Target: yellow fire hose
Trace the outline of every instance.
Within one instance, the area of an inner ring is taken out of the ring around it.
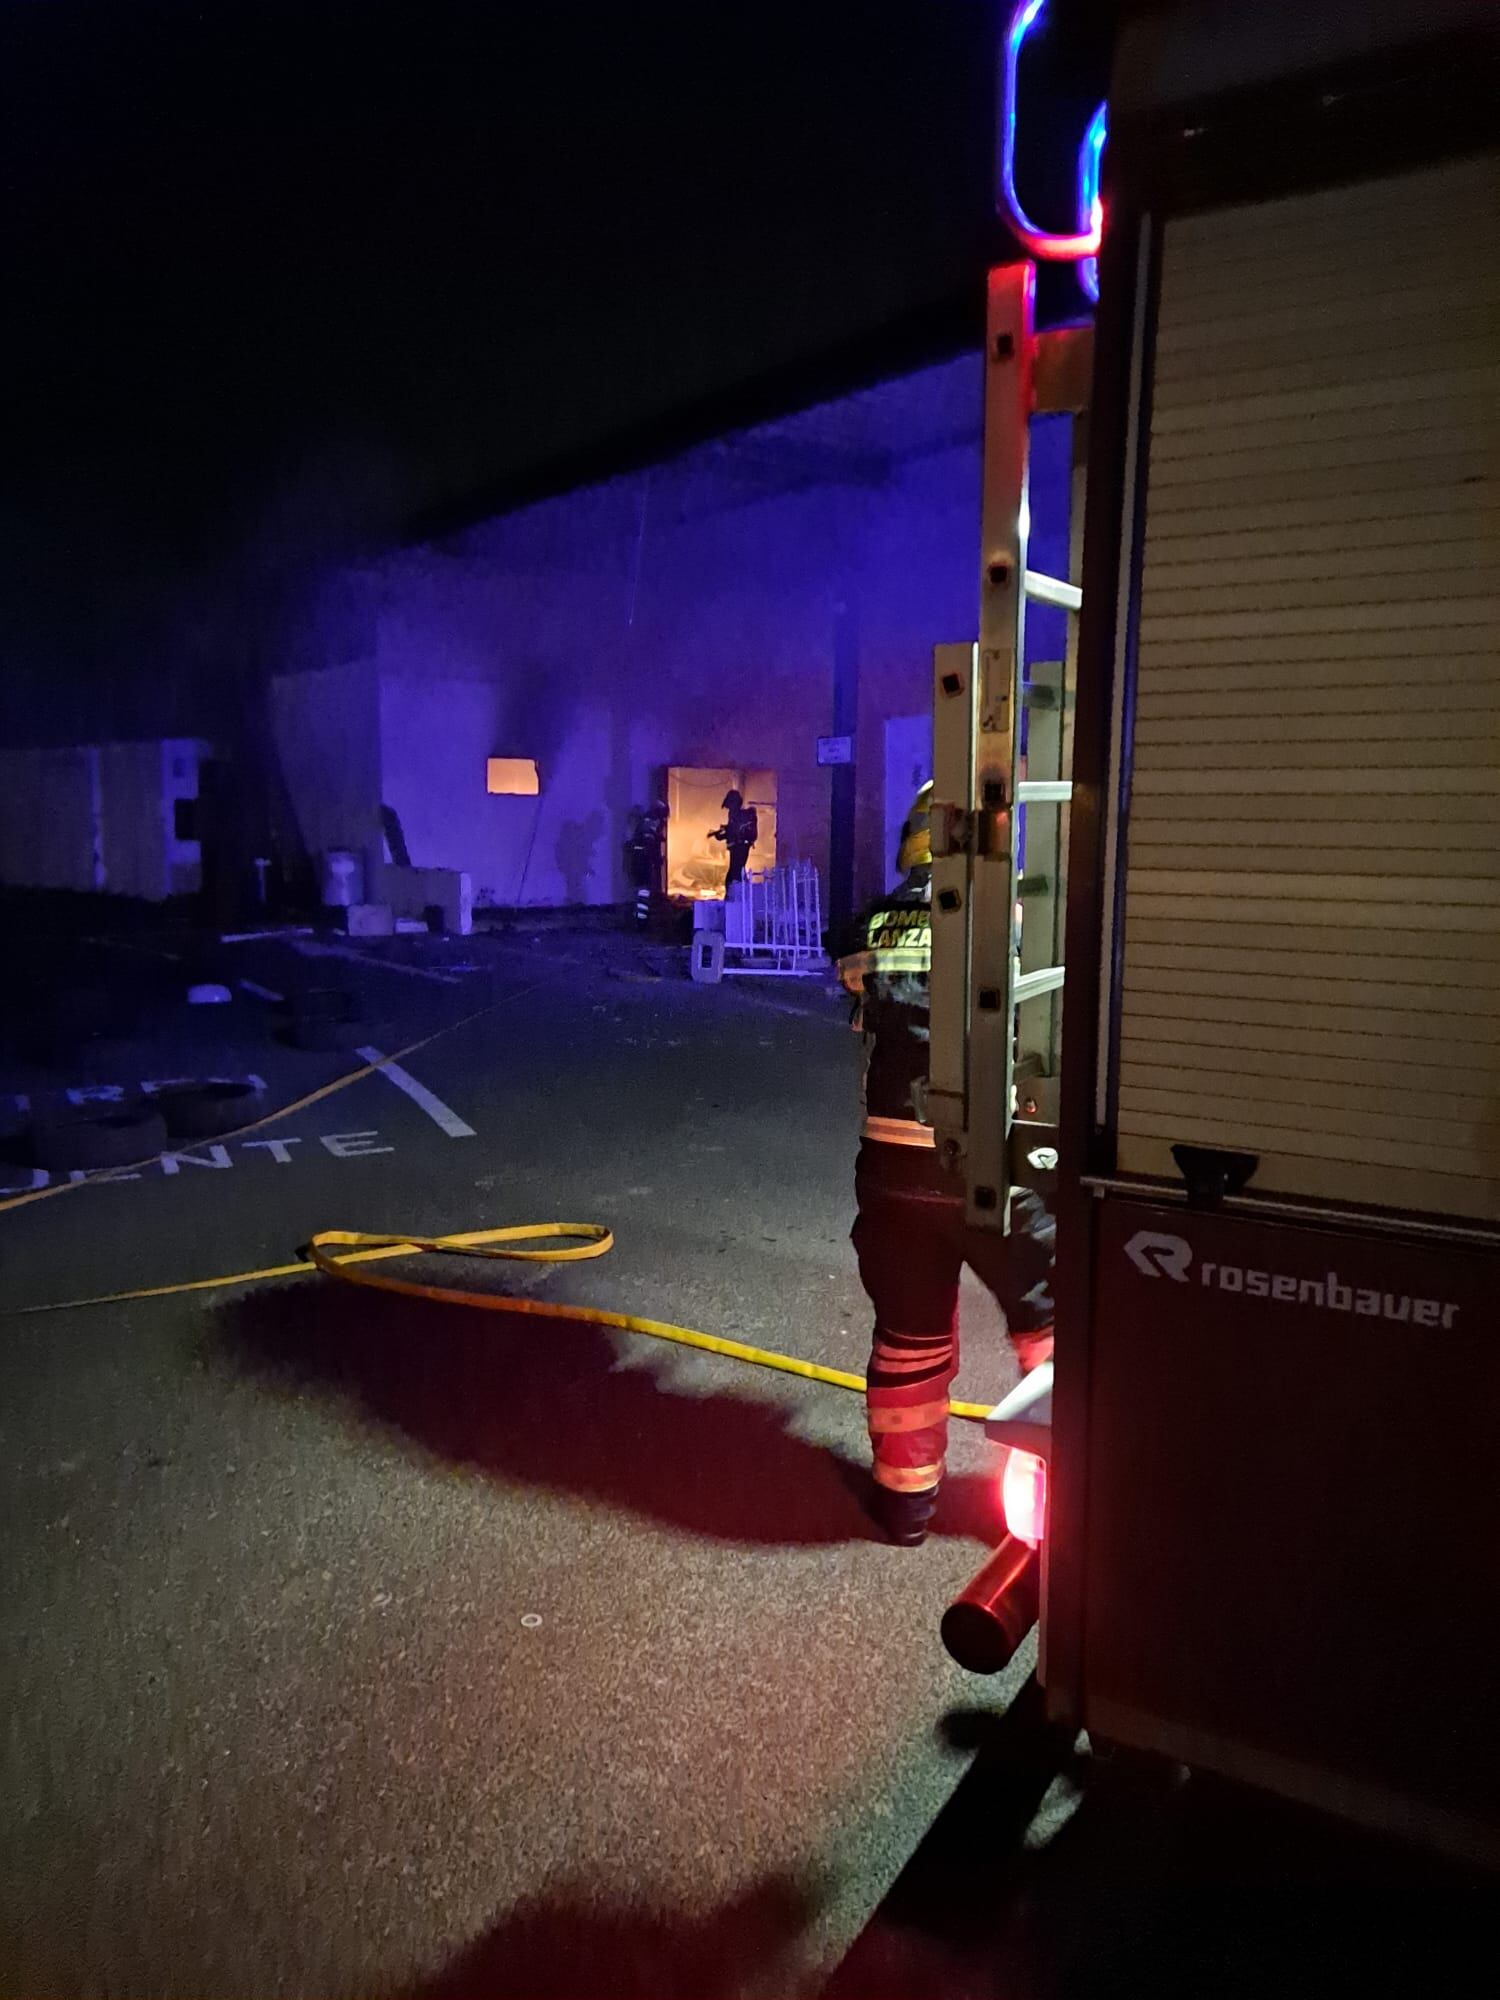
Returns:
[[[387,1293],[484,1310],[591,1324],[643,1335],[862,1394],[865,1384],[863,1376],[673,1324],[599,1309],[406,1280],[369,1270],[371,1265],[422,1254],[437,1253],[533,1263],[574,1263],[602,1257],[614,1247],[612,1231],[600,1223],[519,1225],[433,1237],[397,1237],[339,1230],[320,1231],[308,1242],[306,1259],[271,1267],[22,1308],[16,1317],[136,1301],[306,1275],[313,1269],[344,1282]],[[949,1407],[953,1416],[981,1422],[989,1413],[986,1405],[954,1400]],[[532,1248],[502,1247],[560,1240],[566,1247]]]
[[[509,1261],[560,1263],[584,1261],[606,1255],[613,1247],[613,1234],[601,1224],[545,1223],[431,1237],[395,1237],[334,1230],[320,1232],[308,1243],[306,1259],[269,1267],[20,1308],[8,1316],[19,1317],[158,1298],[307,1275],[312,1268],[347,1283],[424,1300],[597,1325],[648,1336],[859,1393],[866,1388],[863,1376],[672,1324],[597,1309],[419,1283],[365,1272],[369,1264],[435,1252]],[[485,1007],[376,1062],[367,1063],[219,1138],[230,1139],[279,1121],[452,1034],[494,1009]],[[66,1193],[125,1170],[115,1168],[0,1200],[0,1214]],[[987,1405],[955,1401],[949,1405],[952,1416],[981,1422],[988,1414]],[[571,1248],[522,1249],[497,1246],[565,1239]],[[512,1001],[537,989],[533,985],[507,997]],[[160,1154],[136,1164],[137,1168],[153,1164]]]

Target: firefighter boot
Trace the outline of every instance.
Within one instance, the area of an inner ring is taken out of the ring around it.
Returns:
[[[1054,1339],[1053,1328],[1049,1325],[1042,1328],[1010,1334],[1011,1344],[1024,1377],[1042,1363],[1053,1359]]]
[[[876,1522],[889,1541],[898,1546],[919,1547],[925,1540],[935,1508],[939,1490],[937,1485],[916,1492],[896,1492],[876,1482],[873,1486],[870,1510]]]

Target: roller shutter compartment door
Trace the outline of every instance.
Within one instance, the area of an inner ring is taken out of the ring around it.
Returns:
[[[1500,257],[1500,161],[1493,155],[1268,204],[1173,219],[1163,237],[1139,599],[1117,1087],[1119,1170],[1176,1177],[1170,1145],[1184,1141],[1259,1153],[1254,1191],[1500,1221]]]

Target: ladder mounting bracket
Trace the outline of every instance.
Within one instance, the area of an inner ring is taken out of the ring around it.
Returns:
[[[931,846],[934,859],[968,856],[978,859],[1009,858],[1011,851],[1011,815],[1008,806],[967,809],[945,802],[933,801],[930,810]]]

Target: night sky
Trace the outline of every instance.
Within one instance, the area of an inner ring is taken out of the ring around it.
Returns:
[[[273,644],[252,616],[285,578],[642,448],[663,416],[687,426],[766,407],[957,344],[977,326],[985,264],[1007,251],[992,210],[993,46],[1001,9],[984,0],[707,0],[703,4],[337,0],[208,0],[198,6],[10,0],[1,50],[9,419],[3,562],[5,721],[76,707],[109,727],[154,676],[184,727],[193,687],[222,670],[226,628],[247,655]],[[1069,187],[1072,145],[1102,80],[1098,7],[1058,0],[1035,73],[1049,99],[1026,137],[1036,187]]]

